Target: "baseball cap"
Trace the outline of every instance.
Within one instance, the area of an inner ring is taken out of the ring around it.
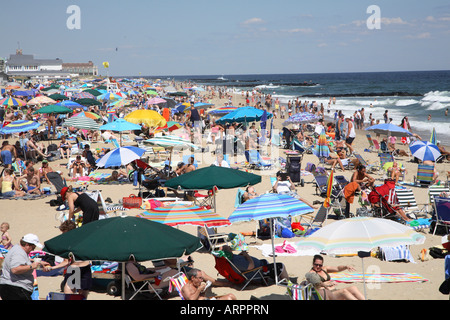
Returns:
[[[39,238],[34,234],[30,234],[32,233],[28,234],[25,234],[27,235],[23,236],[22,240],[27,243],[35,245],[36,247],[43,248],[43,245],[39,242]]]
[[[65,196],[68,189],[68,187],[64,187],[62,188],[60,193],[63,201],[65,200]]]
[[[42,164],[47,163],[48,163],[48,160],[44,159],[43,161],[42,159]]]

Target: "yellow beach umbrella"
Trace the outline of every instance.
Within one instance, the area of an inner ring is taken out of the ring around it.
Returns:
[[[141,110],[141,109],[132,112],[124,117],[125,120],[132,123],[139,124],[145,124],[149,127],[163,127],[166,125],[166,121],[164,117],[157,112],[152,110]]]

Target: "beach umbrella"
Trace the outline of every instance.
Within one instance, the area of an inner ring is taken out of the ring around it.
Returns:
[[[256,184],[261,182],[261,176],[236,169],[234,169],[216,166],[209,166],[192,171],[166,181],[165,186],[174,189],[180,188],[185,189],[192,189],[211,190],[216,187],[220,189],[229,189],[239,187],[245,187]]]
[[[328,224],[312,234],[296,243],[296,247],[297,251],[307,252],[311,255],[322,253],[329,254],[353,254],[361,252],[370,252],[373,248],[380,247],[393,247],[401,245],[406,245],[423,244],[425,240],[425,236],[415,231],[410,227],[388,219],[368,217],[357,217],[342,220]]]
[[[153,127],[154,128],[158,127],[165,126],[166,122],[166,121],[163,116],[158,113],[158,112],[151,110],[144,110],[140,109],[132,112],[125,116],[124,119],[130,122],[137,124],[145,124],[149,127]]]
[[[156,91],[152,90],[147,90],[145,93],[148,95],[158,95],[158,93]]]
[[[314,122],[318,121],[320,118],[319,116],[312,113],[306,112],[302,112],[293,115],[288,118],[287,120],[283,122],[283,125],[296,124],[302,124]]]
[[[15,106],[19,106],[21,107],[26,105],[26,102],[20,99],[9,97],[0,100],[0,105],[6,106],[9,107]]]
[[[399,126],[393,124],[387,123],[383,123],[385,124],[378,124],[367,128],[364,130],[371,131],[372,131],[378,134],[384,134],[388,136],[405,137],[412,136],[412,133],[405,129]]]
[[[69,100],[70,98],[64,95],[57,93],[53,94],[48,96],[48,97],[56,101],[61,100]]]
[[[157,130],[166,130],[170,132],[176,130],[177,130],[183,127],[183,125],[178,122],[172,121],[168,121],[166,125],[167,126],[162,127],[158,127]]]
[[[226,226],[231,224],[229,220],[210,210],[194,205],[190,205],[179,203],[173,203],[155,208],[151,210],[148,210],[141,214],[139,214],[139,217],[165,224],[170,226],[174,226],[186,224],[191,225],[213,227]]]
[[[82,91],[85,92],[89,93],[95,97],[100,96],[102,93],[97,90],[93,89],[86,89]]]
[[[130,105],[131,105],[135,102],[133,100],[125,99],[122,99],[115,101],[110,104],[111,107],[115,108],[119,108],[124,107]]]
[[[11,94],[14,96],[27,97],[36,95],[35,94],[35,92],[30,90],[18,90],[16,91],[15,91]]]
[[[95,99],[95,96],[88,92],[84,91],[82,92],[75,93],[71,96],[75,99]]]
[[[122,132],[126,131],[137,130],[141,130],[141,126],[140,125],[129,122],[121,118],[118,118],[118,119],[112,122],[106,124],[100,127],[100,130],[109,130],[120,133],[120,147],[121,145]]]
[[[327,137],[324,129],[323,129],[317,141],[316,145],[313,150],[313,153],[322,161],[323,159],[328,157],[330,152],[329,148],[327,144]]]
[[[194,104],[194,107],[198,109],[204,109],[214,106],[214,104],[208,103],[199,102]]]
[[[161,147],[168,148],[186,149],[188,148],[190,149],[201,150],[201,147],[197,146],[198,145],[193,144],[189,141],[173,139],[168,138],[164,137],[154,137],[156,138],[152,138],[142,141],[145,143]]]
[[[437,140],[436,131],[434,127],[433,128],[429,142],[435,145],[437,144]]]
[[[214,115],[227,114],[236,110],[237,108],[238,107],[230,106],[225,106],[223,107],[217,108],[210,110],[207,111],[208,114]]]
[[[128,164],[135,160],[140,159],[145,152],[145,150],[137,147],[131,146],[127,146],[125,147],[121,147],[113,150],[109,152],[101,158],[96,163],[98,167],[106,167],[104,168],[113,167],[117,167]]]
[[[331,195],[333,187],[334,177],[334,172],[332,169],[328,177],[326,187],[327,185],[326,198],[323,204],[325,208],[329,208],[330,207],[331,199]]]
[[[179,104],[175,106],[176,111],[180,113],[188,112],[191,107],[190,103],[186,103],[188,102],[180,104]]]
[[[150,99],[145,103],[145,106],[161,104],[166,103],[166,100],[161,98],[155,97]]]
[[[422,161],[427,161],[427,160],[435,162],[437,158],[441,157],[441,153],[438,147],[430,142],[426,141],[416,141],[412,143],[409,146],[412,156],[417,158],[421,160]]]
[[[88,108],[74,101],[68,100],[66,100],[59,103],[59,104],[68,108],[75,109],[82,109],[86,110]]]
[[[85,117],[95,120],[102,118],[97,114],[92,112],[82,111],[83,112],[76,113],[70,118],[79,117]]]
[[[68,127],[73,127],[78,129],[93,130],[99,130],[100,126],[96,121],[90,118],[86,117],[73,117],[64,121],[63,126]]]
[[[58,114],[63,114],[70,113],[73,111],[72,110],[64,106],[57,104],[54,104],[50,105],[44,106],[32,113],[35,114],[53,114],[51,113]]]
[[[231,223],[242,221],[260,220],[302,215],[314,212],[313,208],[307,205],[303,202],[289,195],[274,193],[268,193],[252,199],[250,199],[238,206],[228,218]],[[271,220],[270,224],[271,232],[271,239],[273,254],[276,282],[278,285],[278,278],[276,270],[276,263],[273,230],[273,224]]]
[[[188,233],[166,225],[137,217],[114,217],[91,222],[55,237],[45,242],[43,251],[65,258],[74,257],[75,260],[87,261],[91,260],[98,261],[109,261],[122,262],[122,298],[125,298],[125,263],[133,257],[137,262],[174,258],[178,258],[182,256],[191,254],[202,247],[200,239]]]
[[[237,122],[240,123],[244,123],[256,121],[260,121],[264,111],[256,108],[250,107],[240,107],[234,111],[222,117],[215,121],[216,123],[221,124]],[[270,113],[267,114],[268,119],[272,118],[273,115]]]
[[[53,99],[49,97],[45,96],[39,96],[32,99],[27,102],[27,105],[31,105],[46,104],[56,104],[56,101]]]
[[[109,92],[106,93],[98,96],[97,95],[97,100],[102,101],[113,101],[118,100],[123,98],[113,93]]]
[[[0,129],[0,134],[10,134],[24,132],[37,129],[40,125],[40,123],[34,121],[26,120],[20,120],[12,122]]]
[[[82,98],[78,99],[73,100],[81,105],[86,106],[92,106],[96,105],[101,106],[102,104],[101,102],[91,98]]]

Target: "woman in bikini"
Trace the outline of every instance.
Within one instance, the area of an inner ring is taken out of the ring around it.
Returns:
[[[55,139],[56,133],[56,117],[54,113],[50,113],[52,114],[48,114],[47,120],[48,126],[48,130],[47,137],[49,141],[50,139],[50,134],[52,131],[52,138]]]
[[[321,255],[315,255],[313,259],[313,265],[309,273],[316,273],[320,278],[322,282],[320,286],[324,289],[327,299],[332,300],[365,300],[364,295],[359,291],[357,287],[353,286],[348,288],[340,289],[336,289],[336,283],[331,280],[329,273],[341,272],[345,270],[352,271],[356,271],[353,267],[349,265],[341,265],[337,267],[323,266],[324,260]]]

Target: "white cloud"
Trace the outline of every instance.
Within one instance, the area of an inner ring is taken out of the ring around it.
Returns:
[[[329,45],[326,43],[320,43],[316,46],[319,47],[326,47]]]
[[[428,32],[422,32],[424,33],[420,33],[415,35],[410,35],[406,36],[406,38],[411,39],[427,39],[431,37],[431,34]]]
[[[306,34],[314,32],[313,29],[309,28],[296,28],[294,29],[282,30],[283,32],[292,33],[301,33]]]
[[[251,25],[264,23],[264,19],[263,21],[261,18],[253,18],[249,19],[241,23],[241,24],[246,26]]]

